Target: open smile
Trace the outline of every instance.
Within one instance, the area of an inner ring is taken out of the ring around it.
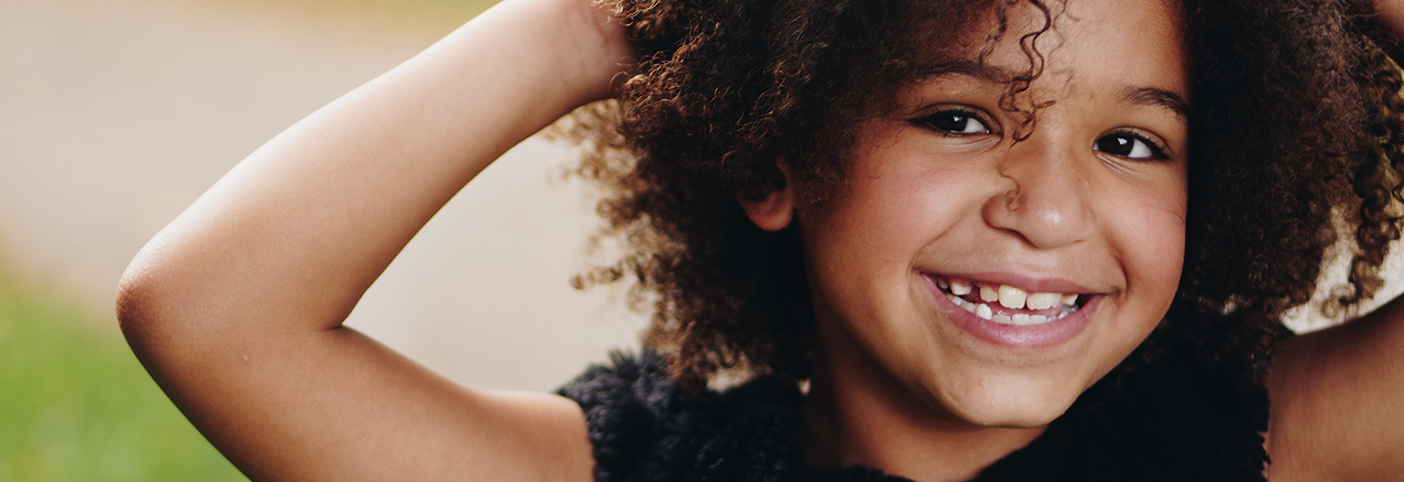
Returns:
[[[956,325],[984,340],[1001,345],[1021,347],[1038,347],[1055,345],[1074,337],[1084,329],[1103,295],[1093,293],[1032,291],[1009,285],[940,275],[926,274],[926,278],[941,304],[946,307]]]
[[[1058,320],[1078,311],[1083,306],[1079,303],[1080,293],[1030,292],[1013,286],[978,282],[951,277],[933,277],[938,289],[955,304],[983,319],[1006,325],[1038,325]],[[1085,303],[1090,296],[1080,298]]]

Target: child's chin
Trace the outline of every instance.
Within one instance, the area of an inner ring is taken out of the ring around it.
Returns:
[[[1015,428],[1033,428],[1045,426],[1060,416],[1069,408],[1076,397],[1047,396],[1034,399],[1027,397],[1003,397],[993,396],[978,400],[969,400],[956,410],[957,416],[972,424],[990,427]]]
[[[966,420],[978,426],[1005,428],[1034,428],[1046,426],[1064,412],[1062,410],[1050,415],[1042,411],[1028,411],[1021,413],[990,414]]]

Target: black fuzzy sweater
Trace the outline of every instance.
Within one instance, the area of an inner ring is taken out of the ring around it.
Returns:
[[[651,481],[908,481],[860,466],[836,470],[810,469],[806,464],[805,428],[800,412],[802,396],[796,386],[763,377],[723,392],[685,393],[666,375],[665,358],[646,350],[640,357],[614,354],[611,366],[594,366],[558,392],[580,404],[586,415],[596,463],[595,474],[598,482]],[[1240,387],[1212,371],[1169,357],[1160,362],[1121,376],[1109,376],[1088,390],[1035,441],[985,469],[976,481],[1263,481],[1262,470],[1267,459],[1260,433],[1266,429],[1268,402],[1262,387]]]

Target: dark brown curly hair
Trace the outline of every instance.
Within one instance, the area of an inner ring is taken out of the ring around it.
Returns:
[[[725,369],[797,379],[807,378],[813,317],[799,241],[795,227],[766,233],[748,221],[737,196],[758,200],[791,181],[801,201],[823,206],[816,187],[843,182],[845,158],[855,144],[855,122],[891,110],[895,93],[952,60],[939,47],[976,20],[995,19],[986,43],[1017,34],[1028,60],[1028,71],[1009,80],[1002,107],[1035,122],[1037,106],[1020,105],[1021,94],[1041,72],[1042,59],[1033,42],[1055,24],[1062,4],[1040,0],[873,1],[869,0],[619,0],[615,7],[645,55],[615,101],[588,106],[573,116],[574,133],[588,148],[579,172],[602,183],[609,195],[597,208],[609,224],[602,236],[621,240],[628,252],[621,260],[577,277],[576,287],[633,280],[634,302],[653,305],[653,321],[645,343],[670,354],[675,379],[696,388]],[[1276,338],[1282,335],[1281,314],[1311,299],[1328,249],[1345,232],[1354,240],[1348,288],[1333,303],[1349,307],[1371,296],[1381,283],[1377,273],[1391,242],[1399,237],[1400,166],[1404,124],[1401,76],[1364,11],[1340,0],[1183,0],[1184,36],[1192,63],[1194,100],[1190,115],[1189,209],[1184,272],[1176,300],[1157,330],[1126,363],[1150,359],[1169,349],[1193,350],[1204,362],[1240,372],[1245,383],[1259,383]],[[1035,7],[1045,21],[1041,30],[1010,33],[1005,12],[1020,4]]]

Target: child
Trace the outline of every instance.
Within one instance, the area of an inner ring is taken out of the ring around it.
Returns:
[[[118,313],[135,352],[187,417],[241,470],[258,480],[900,480],[1272,480],[1369,478],[1401,469],[1400,357],[1404,328],[1397,302],[1340,328],[1284,340],[1278,315],[1308,299],[1339,223],[1350,229],[1357,246],[1348,305],[1373,294],[1379,262],[1397,233],[1399,135],[1404,135],[1399,72],[1362,33],[1374,32],[1361,7],[1329,2],[1144,1],[992,2],[622,1],[612,17],[579,0],[513,0],[492,9],[417,57],[308,117],[241,163],[140,253],[122,282]],[[598,152],[582,167],[617,192],[602,209],[634,253],[586,281],[635,280],[658,299],[647,351],[594,368],[556,395],[491,392],[458,387],[339,324],[363,292],[435,211],[502,151],[583,104],[615,95],[619,106],[577,115]],[[754,377],[723,394],[705,384],[729,368]]]

